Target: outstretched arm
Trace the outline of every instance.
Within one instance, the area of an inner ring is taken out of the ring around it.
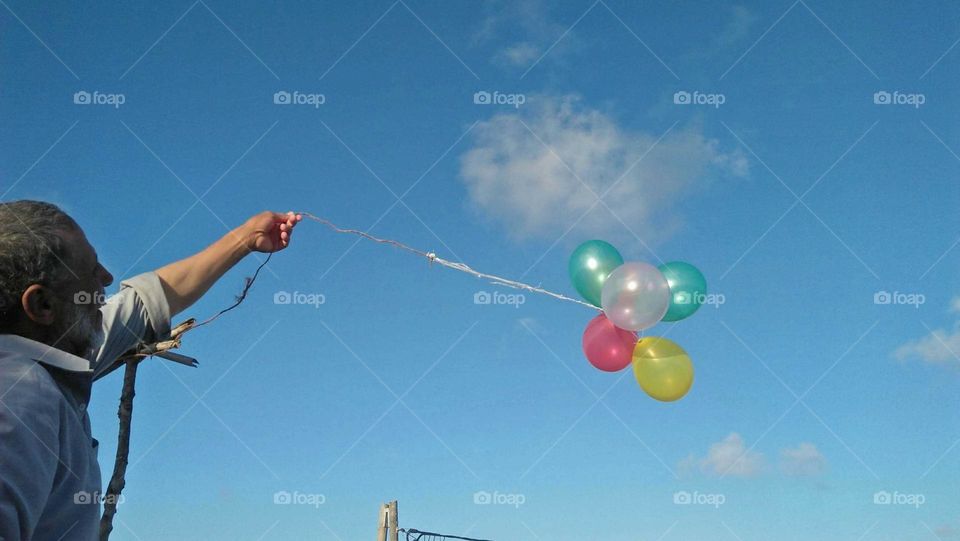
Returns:
[[[239,227],[231,231],[202,251],[184,259],[167,265],[155,271],[161,283],[170,308],[170,314],[174,315],[183,311],[194,303],[224,274],[244,257],[252,252],[272,253],[282,250],[289,245],[293,229],[302,217],[291,212],[284,214],[266,211],[252,217]]]

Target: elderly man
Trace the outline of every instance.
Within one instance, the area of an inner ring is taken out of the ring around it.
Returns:
[[[120,292],[103,305],[103,290],[113,282],[113,276],[99,263],[96,252],[77,223],[55,205],[34,201],[0,202],[0,540],[97,540],[100,501],[87,495],[101,493],[101,477],[97,457],[97,441],[92,438],[87,409],[93,378],[109,370],[120,355],[138,343],[165,339],[170,330],[170,317],[192,305],[230,268],[251,252],[276,252],[286,247],[300,215],[262,212],[195,255],[122,282]]]

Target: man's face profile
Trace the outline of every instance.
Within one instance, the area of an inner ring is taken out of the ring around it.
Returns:
[[[86,238],[82,230],[78,226],[59,233],[69,248],[68,257],[61,262],[65,267],[60,280],[48,285],[32,285],[23,294],[21,299],[26,317],[36,325],[46,327],[40,334],[45,338],[44,343],[81,357],[89,358],[97,352],[103,340],[101,308],[104,301],[104,288],[112,283],[113,277],[99,262],[95,251]]]

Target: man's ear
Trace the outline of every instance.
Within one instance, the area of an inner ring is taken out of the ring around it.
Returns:
[[[55,313],[54,306],[56,302],[52,290],[42,285],[37,284],[33,284],[26,289],[21,297],[21,305],[26,318],[39,325],[49,326],[55,322]]]

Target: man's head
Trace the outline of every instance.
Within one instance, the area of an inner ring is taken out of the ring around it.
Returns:
[[[104,289],[112,283],[113,277],[98,261],[96,253],[75,221],[55,205],[34,201],[0,202],[0,333],[15,334],[41,342],[76,355],[87,357],[98,348],[102,339],[100,308],[103,301]]]

